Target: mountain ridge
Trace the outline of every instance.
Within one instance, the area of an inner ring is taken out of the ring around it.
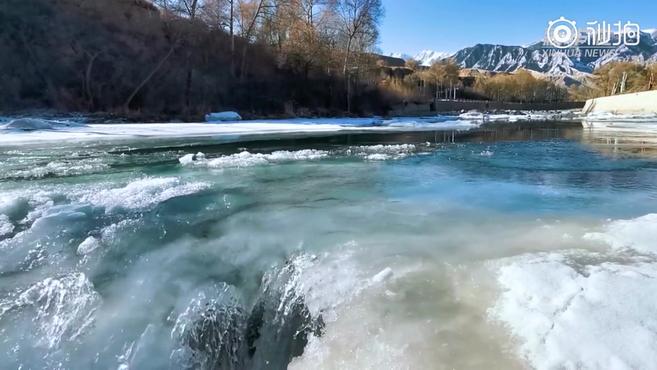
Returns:
[[[579,48],[564,50],[548,47],[541,41],[525,46],[513,46],[497,44],[487,44],[483,43],[464,48],[453,54],[424,50],[415,59],[419,61],[421,65],[427,66],[436,61],[451,58],[463,68],[479,69],[496,72],[513,72],[521,69],[525,69],[549,78],[560,80],[567,85],[579,83],[596,69],[605,64],[618,61],[657,62],[657,29],[647,29],[642,31],[640,43],[636,46],[630,46],[622,45],[595,49]],[[620,36],[615,34],[616,40]]]

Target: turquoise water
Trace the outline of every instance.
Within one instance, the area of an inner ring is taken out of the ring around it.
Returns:
[[[549,263],[569,259],[561,265],[581,271],[624,261],[618,266],[655,266],[651,251],[632,246],[650,238],[650,223],[612,235],[615,220],[639,218],[657,211],[657,162],[648,143],[610,144],[607,136],[584,131],[575,125],[547,124],[540,126],[496,126],[468,132],[439,132],[389,135],[346,135],[306,139],[257,141],[219,145],[206,141],[92,143],[80,146],[0,148],[0,368],[288,368],[479,368],[487,366],[502,368],[545,367],[570,361],[595,365],[585,353],[569,353],[559,336],[552,352],[532,346],[534,339],[514,326],[514,321],[536,320],[515,286],[503,278],[509,266],[540,282],[522,258],[550,255]],[[615,357],[630,367],[642,364],[639,354],[622,355],[612,342],[599,358]],[[616,252],[613,236],[622,235],[623,252]],[[600,313],[634,320],[623,311]],[[539,292],[547,294],[556,287],[545,282]],[[568,274],[559,277],[565,286],[574,281]],[[603,287],[600,291],[613,301],[614,292]],[[546,299],[544,307],[560,304]],[[580,277],[598,276],[589,271]],[[654,311],[642,319],[651,321]]]

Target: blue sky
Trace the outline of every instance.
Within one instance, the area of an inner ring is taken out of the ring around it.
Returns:
[[[577,21],[579,27],[585,28],[588,21],[624,22],[629,21],[639,23],[642,28],[657,28],[657,0],[612,1],[608,0],[589,1],[577,0],[546,0],[542,1],[528,0],[383,0],[386,13],[382,23],[380,47],[384,53],[403,52],[412,55],[424,49],[454,52],[462,48],[479,43],[495,43],[511,45],[522,45],[531,43],[542,39],[549,20],[557,19],[561,16]]]

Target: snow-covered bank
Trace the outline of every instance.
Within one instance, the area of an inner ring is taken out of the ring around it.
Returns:
[[[477,122],[495,123],[500,122],[504,123],[509,122],[534,122],[557,121],[577,121],[582,119],[578,111],[574,110],[558,110],[556,111],[512,111],[488,113],[477,111],[470,111],[459,115],[459,119]]]
[[[643,130],[653,130],[657,129],[657,91],[647,91],[645,92],[635,93],[605,97],[588,100],[583,110],[585,115],[584,126],[592,128],[617,128]]]
[[[554,112],[513,112],[490,114],[471,112],[457,116],[440,115],[425,117],[398,117],[383,119],[378,117],[366,118],[304,118],[273,120],[236,121],[213,123],[142,123],[84,124],[78,119],[69,121],[63,120],[47,120],[35,118],[24,118],[8,121],[0,125],[0,145],[10,145],[34,143],[96,141],[135,139],[209,138],[227,142],[239,141],[243,136],[288,135],[321,135],[351,132],[385,133],[394,132],[448,130],[469,130],[487,122],[525,122],[559,120],[570,120],[578,118],[570,111],[556,111]]]
[[[38,127],[30,126],[29,130],[5,126],[0,126],[0,145],[9,145],[30,143],[93,140],[109,140],[163,138],[179,138],[190,137],[209,138],[226,141],[238,141],[240,136],[302,134],[327,134],[343,132],[389,132],[435,130],[465,130],[477,127],[479,123],[453,118],[435,117],[425,118],[397,118],[386,120],[368,118],[358,119],[348,118],[272,120],[246,121],[227,123],[174,123],[128,124],[50,125]]]
[[[588,115],[592,114],[607,113],[626,115],[657,115],[657,91],[646,91],[642,92],[619,95],[597,98],[588,100],[583,110],[584,113]]]

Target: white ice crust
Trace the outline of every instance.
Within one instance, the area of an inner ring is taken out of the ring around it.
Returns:
[[[491,318],[502,323],[518,341],[517,353],[533,367],[539,369],[651,369],[657,364],[657,318],[654,314],[657,309],[657,263],[640,262],[624,263],[605,262],[600,264],[580,265],[572,261],[569,253],[552,253],[517,257],[504,262],[499,269],[498,282],[503,290],[496,304],[488,311]],[[587,258],[585,254],[579,257]]]
[[[631,249],[645,253],[657,253],[657,214],[649,214],[638,218],[627,220],[616,220],[607,224],[602,232],[592,232],[584,235],[585,239],[593,240],[603,242],[615,249]]]

